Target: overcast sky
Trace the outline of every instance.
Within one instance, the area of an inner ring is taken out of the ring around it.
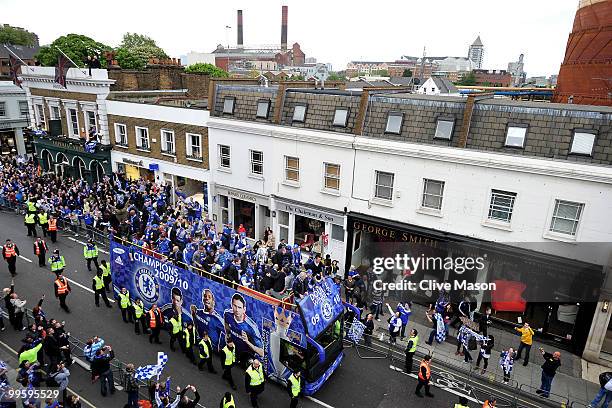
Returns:
[[[316,57],[319,62],[332,62],[334,70],[344,69],[349,60],[379,60],[392,61],[404,55],[421,56],[424,45],[428,56],[466,56],[469,46],[479,34],[485,46],[484,69],[506,69],[508,61],[515,61],[520,53],[525,53],[525,66],[528,76],[557,74],[573,22],[578,0],[482,0],[376,1],[314,0],[306,1],[284,0],[232,0],[216,1],[196,0],[150,1],[128,0],[105,0],[100,2],[31,0],[0,0],[1,22],[23,27],[38,34],[42,44],[48,44],[59,36],[69,33],[84,34],[112,46],[118,45],[124,32],[146,33],[172,56],[178,57],[190,51],[210,52],[219,44],[236,44],[236,9],[243,9],[245,45],[278,44],[280,39],[281,5],[289,5],[288,43],[299,42],[307,57]]]

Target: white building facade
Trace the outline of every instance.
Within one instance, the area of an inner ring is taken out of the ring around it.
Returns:
[[[0,84],[0,154],[5,155],[22,155],[26,154],[26,146],[23,129],[29,127],[29,115],[28,104],[25,91],[11,82],[3,80]],[[32,150],[30,145],[29,153]]]

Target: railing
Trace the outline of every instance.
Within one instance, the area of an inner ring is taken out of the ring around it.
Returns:
[[[52,145],[56,147],[73,150],[84,153],[85,149],[83,140],[59,136],[33,136],[33,143]],[[98,144],[96,148],[96,153],[103,152],[108,152],[112,149],[111,145]]]

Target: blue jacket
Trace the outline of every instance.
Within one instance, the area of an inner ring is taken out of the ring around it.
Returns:
[[[402,322],[402,325],[407,325],[409,321],[409,318],[411,314],[411,312],[402,305],[398,304],[396,311],[400,312],[400,318]]]

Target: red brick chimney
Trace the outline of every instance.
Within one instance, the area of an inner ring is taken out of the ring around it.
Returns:
[[[288,51],[287,50],[287,36],[288,14],[288,6],[282,6],[282,12],[281,33],[281,50],[284,52]]]
[[[243,48],[243,19],[242,10],[238,10],[237,13],[237,47],[239,48]]]

